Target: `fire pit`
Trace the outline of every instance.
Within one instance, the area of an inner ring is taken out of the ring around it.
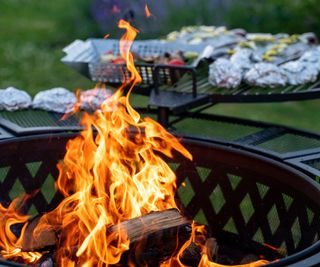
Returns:
[[[172,161],[168,159],[178,178],[177,198],[179,198],[184,213],[198,221],[209,226],[210,234],[216,238],[220,247],[220,253],[225,255],[223,261],[231,263],[236,260],[239,255],[252,254],[272,260],[276,254],[282,254],[283,258],[265,266],[316,266],[315,259],[320,263],[316,254],[320,249],[319,235],[320,231],[320,205],[318,200],[320,196],[320,187],[311,179],[294,169],[270,159],[247,152],[210,142],[204,142],[196,139],[184,138],[183,143],[194,157],[193,163],[176,155]],[[1,189],[1,203],[7,205],[19,192],[33,193],[31,198],[26,201],[24,207],[26,212],[41,213],[54,209],[63,197],[58,193],[48,193],[49,186],[58,175],[56,164],[63,157],[67,140],[75,134],[52,134],[48,135],[39,135],[7,140],[0,143],[1,151],[0,159]],[[14,263],[2,262],[2,266],[19,266]]]
[[[264,157],[220,144],[189,138],[183,138],[183,144],[159,124],[147,117],[142,119],[129,103],[129,96],[134,86],[143,80],[134,65],[130,47],[138,31],[127,22],[120,19],[118,27],[127,30],[120,42],[120,53],[130,73],[128,94],[124,96],[125,84],[102,103],[99,109],[92,114],[84,113],[81,119],[82,131],[74,138],[70,139],[74,134],[61,133],[29,136],[0,142],[1,151],[0,164],[2,176],[0,215],[1,219],[0,254],[3,259],[32,264],[36,267],[61,266],[67,267],[74,266],[148,266],[171,267],[179,266],[218,267],[236,264],[241,267],[276,266],[311,266],[319,263],[316,254],[319,249],[320,211],[319,207],[320,187],[313,179],[288,166]],[[31,218],[23,213],[39,215]],[[75,105],[73,111],[77,112],[79,105]],[[57,190],[52,189],[54,179]],[[5,265],[12,264],[4,260]]]

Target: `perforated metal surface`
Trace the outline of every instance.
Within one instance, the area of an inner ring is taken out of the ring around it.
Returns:
[[[12,131],[16,134],[20,135],[37,132],[38,133],[52,131],[52,132],[57,131],[61,132],[71,130],[69,131],[82,129],[79,125],[79,119],[80,113],[75,116],[71,116],[62,120],[63,114],[50,112],[39,110],[29,110],[22,110],[13,112],[3,111],[0,112],[0,126]]]
[[[320,148],[320,140],[315,138],[305,137],[307,136],[301,136],[293,134],[286,133],[282,135],[273,139],[267,141],[260,144],[258,144],[258,147],[269,150],[277,152],[282,154],[285,153],[303,150]]]
[[[76,41],[63,50],[68,54],[61,60],[65,63],[86,76],[89,76],[93,81],[100,82],[106,82],[119,85],[125,82],[127,82],[130,75],[124,64],[117,64],[100,62],[100,56],[107,52],[111,52],[116,56],[120,55],[119,46],[119,40],[111,39],[89,39],[86,41]],[[156,40],[145,40],[143,41],[135,41],[132,45],[131,51],[137,55],[136,57],[151,57],[163,56],[164,52],[175,53],[178,51],[194,51],[200,53],[204,48],[205,44],[191,45],[174,42],[168,42]],[[154,64],[148,64],[143,61],[136,63],[137,70],[140,74],[142,78],[142,85],[150,85],[154,84],[154,79],[153,74]],[[163,75],[169,76],[169,72]]]
[[[216,140],[229,141],[243,147],[271,154],[279,158],[289,158],[301,156],[305,154],[315,153],[320,150],[320,136],[278,125],[275,125],[228,117],[206,114],[196,114],[188,113],[181,117],[172,116],[170,119],[170,130],[179,135],[186,135]],[[6,130],[0,128],[0,139],[9,138],[18,135],[52,132],[56,132],[76,131],[80,130],[79,121],[81,114],[62,120],[62,114],[54,113],[38,110],[21,110],[23,111],[11,112],[0,111],[0,126],[3,126]],[[153,116],[156,114],[154,110],[138,109],[142,116]]]
[[[219,139],[231,141],[236,140],[255,133],[259,132],[263,128],[246,125],[227,122],[219,121],[214,120],[210,121],[193,118],[189,118],[178,122],[173,124],[174,130],[175,133],[183,135],[188,135],[192,134],[194,136],[207,138],[211,138],[213,137]]]

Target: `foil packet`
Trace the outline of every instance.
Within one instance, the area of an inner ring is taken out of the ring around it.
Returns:
[[[241,69],[237,68],[230,60],[223,58],[219,58],[209,66],[209,76],[208,78],[210,83],[215,86],[219,87],[228,88],[235,88],[239,86],[241,82],[242,78],[242,76]]]
[[[102,103],[107,99],[112,96],[112,91],[104,88],[93,88],[95,89],[85,90],[87,91],[82,91],[80,96],[81,102],[81,109],[88,110],[94,110],[99,109]]]
[[[320,46],[317,47],[317,48],[307,51],[303,54],[299,60],[299,61],[307,63],[313,65],[320,71]]]
[[[262,62],[263,63],[258,63],[253,66],[249,71],[245,73],[244,78],[244,79],[248,84],[257,86],[262,87],[271,87],[284,86],[287,84],[288,78],[284,70],[276,65],[270,63],[266,63]]]
[[[58,87],[59,88],[54,88],[40,92],[34,97],[33,104],[32,103],[33,108],[46,110],[49,111],[60,113],[68,113],[72,111],[74,106],[76,103],[76,98],[75,94],[71,92],[64,88]]]
[[[0,89],[0,110],[14,111],[17,110],[24,109],[30,107],[32,103],[32,99],[30,95],[24,91],[18,89],[14,87],[9,87],[6,89]]]
[[[294,61],[288,62],[282,65],[281,67],[285,72],[288,78],[288,83],[291,85],[298,85],[305,84],[307,83],[316,81],[319,71],[315,64],[311,64],[307,62],[298,60]]]
[[[251,49],[245,48],[238,48],[240,49],[236,49],[234,54],[230,57],[230,60],[232,64],[243,72],[245,72],[250,69],[251,69],[254,63],[252,60],[253,52]]]

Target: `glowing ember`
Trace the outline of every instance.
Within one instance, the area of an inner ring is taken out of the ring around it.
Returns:
[[[154,211],[161,211],[177,207],[174,198],[176,187],[176,178],[174,173],[160,156],[160,153],[168,157],[173,157],[173,151],[177,151],[192,161],[192,155],[180,144],[178,140],[164,129],[161,125],[149,118],[142,118],[131,106],[129,102],[129,95],[135,84],[142,80],[134,65],[130,49],[138,31],[125,21],[121,20],[118,27],[127,30],[120,43],[121,56],[126,60],[127,67],[131,74],[131,87],[126,97],[122,95],[124,91],[122,87],[112,96],[105,100],[101,107],[93,115],[85,114],[81,122],[85,130],[76,138],[68,142],[67,149],[63,162],[58,164],[59,176],[56,185],[65,198],[55,210],[42,216],[38,225],[35,230],[36,235],[48,229],[54,229],[58,234],[58,241],[55,259],[58,266],[66,267],[77,266],[106,266],[118,263],[123,253],[129,249],[130,243],[124,231],[120,229],[111,233],[107,231],[110,227],[124,221],[144,215]],[[22,240],[27,224],[22,228],[21,237],[17,238],[11,231],[11,226],[20,223],[26,223],[30,216],[19,215],[18,198],[7,208],[0,206],[1,228],[0,244],[2,257],[28,263],[36,263],[43,254],[36,252],[21,252]],[[197,242],[199,236],[204,238],[203,227],[194,226],[190,240],[184,244],[179,253],[160,266],[184,266],[180,261],[180,257],[191,242]],[[209,261],[204,246],[199,243],[202,249],[202,258],[199,266],[222,266]],[[263,265],[266,261],[260,261],[252,264],[242,265],[247,267]]]

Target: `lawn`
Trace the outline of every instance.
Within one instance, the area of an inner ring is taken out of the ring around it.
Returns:
[[[89,0],[60,0],[50,1],[28,0],[6,0],[0,2],[1,13],[0,20],[0,88],[12,86],[26,90],[33,95],[42,90],[60,86],[73,90],[77,88],[90,88],[95,85],[87,79],[81,76],[60,62],[63,55],[62,48],[76,39],[85,39],[91,37],[97,37],[101,35],[90,17],[89,8]],[[265,104],[219,104],[207,110],[207,112],[247,118],[277,123],[307,129],[313,131],[320,132],[319,110],[320,100],[309,101]],[[139,105],[146,105],[148,99],[134,95],[133,102]],[[170,28],[174,29],[174,19]]]

